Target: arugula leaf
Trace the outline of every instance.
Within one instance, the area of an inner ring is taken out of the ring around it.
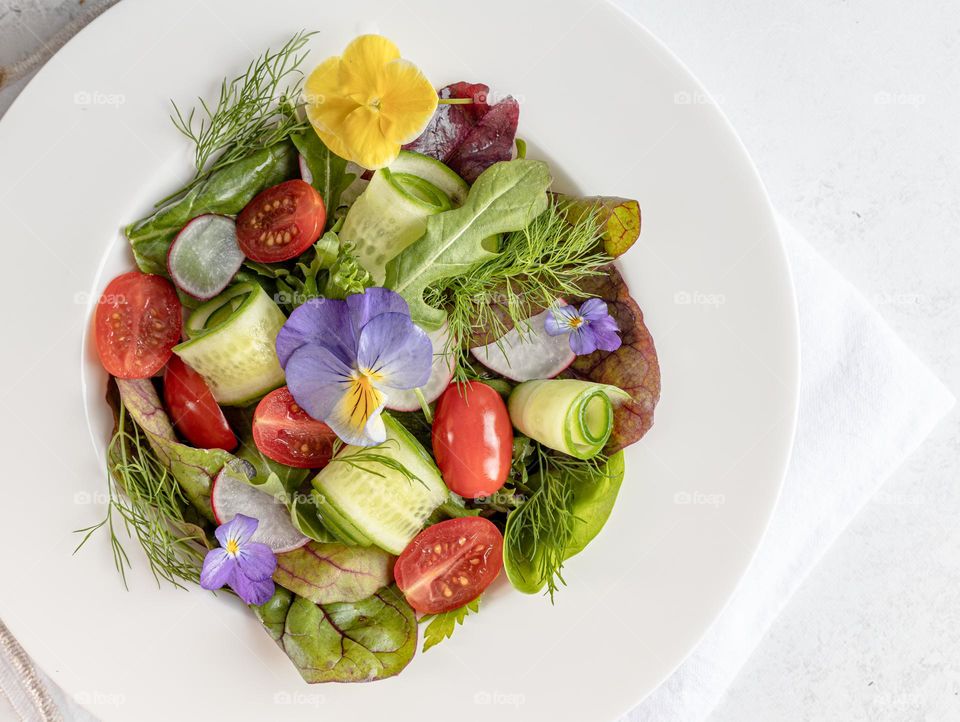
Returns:
[[[317,604],[361,601],[392,581],[392,556],[379,548],[349,546],[339,543],[319,543],[312,541],[293,551],[277,555],[277,567],[272,578],[276,583]]]
[[[312,177],[311,185],[318,191],[323,199],[327,213],[327,228],[334,222],[335,212],[339,205],[341,193],[355,180],[356,176],[346,172],[347,161],[331,152],[311,128],[302,133],[291,136],[291,140],[305,160]]]
[[[430,648],[451,637],[457,625],[461,625],[469,613],[477,613],[479,609],[480,597],[459,608],[439,614],[426,615],[421,619],[421,623],[430,620],[424,631],[424,643],[422,651],[426,652]]]
[[[546,191],[552,181],[548,166],[541,161],[514,160],[495,163],[479,175],[462,207],[430,216],[425,234],[388,263],[385,286],[399,293],[408,303],[413,321],[427,330],[435,330],[441,326],[446,316],[445,311],[425,303],[423,296],[428,286],[446,278],[467,273],[475,265],[496,255],[483,244],[491,236],[523,228],[548,207]]]

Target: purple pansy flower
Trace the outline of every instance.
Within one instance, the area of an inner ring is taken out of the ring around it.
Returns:
[[[425,332],[412,322],[406,302],[396,292],[377,287],[341,300],[315,298],[295,309],[279,333],[276,344],[280,364],[285,369],[287,385],[294,399],[313,418],[324,421],[344,442],[368,447],[383,442],[387,436],[381,414],[391,389],[404,390],[419,388],[429,380],[433,355],[432,344]]]
[[[234,518],[216,529],[215,535],[222,547],[209,550],[204,559],[200,577],[200,587],[209,590],[217,590],[228,584],[246,604],[262,605],[274,595],[275,587],[272,577],[277,565],[275,554],[267,544],[250,541],[259,524],[258,520],[238,513]]]
[[[616,321],[609,315],[606,303],[595,297],[585,301],[578,309],[572,305],[559,306],[551,309],[545,320],[544,329],[551,336],[557,336],[568,332],[571,350],[578,355],[590,354],[596,350],[615,351],[622,345]]]

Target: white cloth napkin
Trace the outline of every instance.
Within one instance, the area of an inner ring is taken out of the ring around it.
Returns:
[[[950,392],[903,343],[864,298],[783,219],[780,225],[791,263],[799,308],[801,347],[801,387],[798,427],[792,458],[779,502],[759,551],[733,597],[700,644],[672,676],[620,722],[696,722],[707,718],[786,604],[821,557],[888,476],[919,446],[955,401]]]

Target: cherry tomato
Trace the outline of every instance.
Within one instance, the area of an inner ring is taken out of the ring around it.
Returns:
[[[429,527],[414,538],[397,559],[394,569],[395,580],[411,606],[419,612],[432,614],[445,612],[460,607],[480,596],[500,572],[503,564],[503,538],[497,527],[487,519],[480,517],[468,517],[447,520]]]
[[[181,307],[173,286],[162,277],[135,271],[118,276],[109,283],[100,299],[95,314],[95,335],[97,351],[103,366],[112,375],[121,378],[148,378],[160,371],[171,355],[171,349],[180,339],[182,319]]]
[[[238,442],[225,417],[202,376],[184,363],[178,356],[173,355],[168,362],[164,375],[164,396],[166,408],[174,424],[183,436],[195,446],[208,449],[217,448],[230,451],[237,447]]]
[[[509,473],[512,457],[513,431],[508,411],[500,395],[493,388],[479,381],[471,381],[463,384],[452,384],[442,395],[437,403],[432,429],[432,445],[437,464],[448,488],[467,499],[491,495],[502,487]]]
[[[237,235],[240,248],[247,257],[258,262],[277,262],[295,258],[316,242],[323,230],[326,220],[326,211],[322,197],[310,184],[298,179],[294,179],[269,188],[258,194],[237,216]]]
[[[286,465],[298,468],[320,468],[326,465],[331,458],[336,435],[326,424],[310,417],[295,401],[286,386],[273,391],[262,399],[255,410],[252,427],[253,439],[259,451],[269,458]]]

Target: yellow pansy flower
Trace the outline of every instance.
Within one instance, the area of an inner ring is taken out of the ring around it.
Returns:
[[[336,154],[368,169],[376,169],[388,165],[398,156],[402,145],[418,137],[434,114],[438,103],[438,96],[432,84],[414,64],[401,58],[398,48],[387,38],[377,35],[363,35],[356,38],[347,46],[342,55],[326,59],[312,71],[304,86],[307,116],[321,140]]]

